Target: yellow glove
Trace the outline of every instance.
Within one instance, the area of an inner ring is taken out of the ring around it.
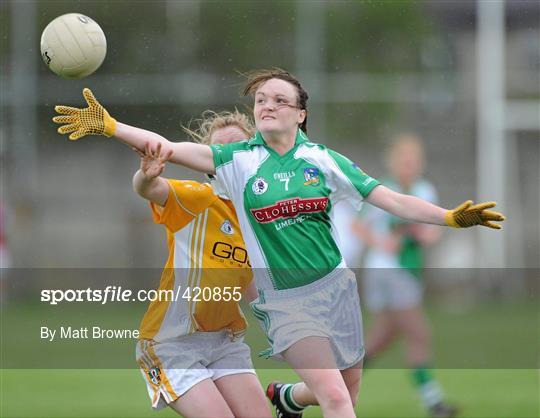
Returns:
[[[76,140],[87,135],[104,135],[109,137],[115,134],[116,126],[116,120],[110,116],[106,109],[98,102],[89,88],[83,88],[83,95],[89,107],[82,109],[59,105],[54,107],[56,112],[63,116],[56,116],[52,119],[55,123],[64,124],[57,129],[60,134],[72,133],[68,136],[70,140]]]
[[[497,202],[486,202],[474,205],[472,200],[468,200],[452,210],[448,210],[445,215],[446,225],[457,228],[464,228],[476,225],[480,225],[495,229],[502,229],[501,225],[495,223],[490,221],[505,221],[505,216],[498,212],[486,210],[495,206]]]

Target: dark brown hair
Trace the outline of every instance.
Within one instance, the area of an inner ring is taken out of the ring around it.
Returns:
[[[297,79],[290,73],[280,68],[274,67],[276,68],[257,70],[244,74],[247,78],[247,82],[243,90],[243,95],[245,96],[254,94],[261,84],[271,79],[279,79],[291,83],[296,89],[297,93],[298,107],[302,110],[306,110],[306,116],[299,128],[307,134],[307,106],[308,94]]]

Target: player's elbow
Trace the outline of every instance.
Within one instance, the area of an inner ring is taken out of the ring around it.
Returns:
[[[142,194],[142,183],[140,179],[141,173],[139,169],[134,175],[132,179],[132,186],[134,191],[138,194],[144,197]]]
[[[135,192],[145,199],[153,203],[157,204],[161,206],[165,206],[168,198],[169,192],[169,186],[168,182],[164,179],[160,177],[155,178],[150,181],[146,181],[142,179],[136,175],[133,180],[133,188]]]
[[[152,198],[156,193],[155,188],[156,190],[157,182],[155,181],[149,181],[144,179],[144,176],[140,170],[134,175],[132,182],[132,186],[134,191],[140,196],[147,200],[153,200]]]

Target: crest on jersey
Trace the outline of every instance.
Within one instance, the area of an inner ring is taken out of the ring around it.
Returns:
[[[230,235],[232,235],[234,232],[233,228],[229,220],[225,220],[221,226],[220,229],[223,233]]]
[[[319,176],[319,171],[317,168],[313,167],[309,167],[309,168],[304,169],[304,174],[305,180],[304,185],[311,185],[316,186],[318,185],[320,181]]]
[[[252,186],[252,190],[254,194],[259,195],[260,195],[266,192],[268,188],[268,184],[263,177],[259,177],[257,178],[256,178]]]
[[[357,163],[354,163],[352,164],[353,168],[354,168],[360,171],[361,174],[365,174],[361,168],[359,167]]]
[[[161,371],[159,367],[155,366],[153,367],[147,371],[147,373],[152,383],[156,384],[154,385],[159,385],[161,382]]]

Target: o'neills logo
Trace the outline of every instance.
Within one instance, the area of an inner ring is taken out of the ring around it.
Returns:
[[[300,214],[313,213],[321,212],[325,210],[328,204],[328,197],[322,197],[320,198],[311,198],[305,199],[299,198],[295,198],[279,201],[273,205],[257,209],[252,209],[250,210],[252,214],[259,223],[268,223],[280,219],[293,218]]]

